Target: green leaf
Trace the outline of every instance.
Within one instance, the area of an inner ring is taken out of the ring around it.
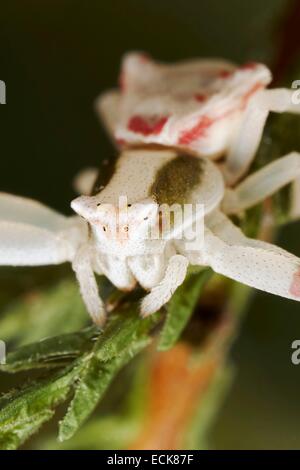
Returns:
[[[17,372],[22,370],[42,368],[51,368],[60,366],[64,364],[92,347],[93,343],[92,340],[100,334],[96,327],[90,327],[80,332],[67,334],[49,338],[36,343],[31,344],[21,347],[7,355],[5,365],[0,366],[0,370],[4,372]]]
[[[111,321],[103,335],[97,341],[90,355],[89,359],[81,373],[74,397],[64,418],[60,424],[59,439],[63,441],[72,437],[77,430],[92,412],[105,392],[115,376],[124,365],[150,343],[151,339],[150,335],[153,327],[158,323],[159,315],[155,315],[143,320],[138,315],[137,308],[127,313],[124,311],[114,317]]]
[[[21,427],[15,426],[14,431],[1,432],[0,437],[0,450],[16,450],[20,445],[24,443],[26,439],[30,437],[33,434],[38,431],[42,424],[52,418],[54,414],[54,410],[44,410],[44,411],[35,415],[34,418],[22,423]]]
[[[97,358],[97,356],[92,356],[84,372],[80,378],[80,382],[76,390],[75,395],[64,418],[60,423],[59,435],[59,439],[63,441],[72,437],[77,430],[92,412],[102,397],[115,376],[124,365],[136,354],[149,344],[149,339],[144,339],[135,344],[131,351],[126,351],[121,355],[115,357],[111,360],[104,363]]]
[[[129,308],[124,308],[112,316],[108,323],[106,328],[95,347],[95,353],[100,361],[106,361],[114,357],[124,353],[124,348],[128,349],[143,337],[148,335],[161,319],[159,314],[152,315],[145,319],[142,319],[139,314],[139,306],[136,304],[132,304]]]
[[[39,435],[36,441],[33,443],[31,448],[36,448],[44,450],[69,450],[74,449],[85,450],[92,449],[96,450],[105,449],[126,449],[137,437],[140,432],[143,425],[144,411],[144,407],[147,402],[148,391],[147,391],[149,364],[149,358],[147,354],[142,354],[128,369],[127,374],[122,374],[112,386],[119,388],[119,383],[127,393],[122,393],[122,400],[117,409],[113,406],[109,411],[104,404],[105,414],[103,415],[98,411],[95,417],[89,420],[81,427],[71,439],[59,443],[53,433],[46,435]],[[110,394],[109,401],[112,399]]]
[[[15,393],[0,410],[0,440],[1,444],[0,449],[15,449],[20,445],[41,426],[41,424],[52,417],[56,406],[66,400],[68,396],[74,381],[78,377],[80,370],[84,365],[84,355],[80,360],[76,361],[72,367],[68,367],[59,373],[44,381],[40,381]]]
[[[116,416],[108,414],[107,416],[103,416],[94,419],[85,424],[76,434],[72,439],[62,442],[58,442],[54,436],[39,440],[35,444],[36,448],[43,450],[101,450],[114,449],[118,450],[127,448],[136,436],[140,428],[138,421],[131,420],[129,416]]]
[[[8,355],[6,370],[12,372],[32,368],[58,365],[62,366],[65,361],[80,355],[72,364],[46,380],[41,379],[36,383],[16,391],[12,391],[0,400],[0,440],[2,448],[17,448],[47,420],[51,418],[55,407],[67,399],[75,383],[77,384],[75,394],[65,418],[62,422],[60,428],[60,439],[65,439],[73,435],[80,425],[92,411],[117,373],[128,361],[149,344],[153,328],[159,323],[159,315],[155,315],[143,320],[138,316],[138,309],[136,305],[128,307],[110,317],[105,331],[99,335],[99,331],[94,326],[79,333],[63,335],[25,346]]]
[[[184,282],[175,292],[169,303],[167,317],[163,327],[159,338],[158,347],[158,351],[165,351],[173,347],[187,324],[192,314],[203,289],[206,283],[211,277],[212,273],[211,269],[206,269],[199,273],[190,272],[187,276]]]

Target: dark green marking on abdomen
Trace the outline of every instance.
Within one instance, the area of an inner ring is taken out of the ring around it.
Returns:
[[[175,204],[184,204],[189,202],[189,196],[196,186],[200,184],[203,171],[204,160],[188,155],[182,154],[177,156],[172,160],[165,164],[158,172],[154,182],[150,189],[150,195],[153,196],[158,204],[166,204],[170,205]]]

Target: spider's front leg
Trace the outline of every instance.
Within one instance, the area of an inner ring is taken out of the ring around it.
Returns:
[[[291,153],[267,165],[260,170],[252,174],[233,189],[228,189],[222,203],[222,208],[226,214],[237,214],[261,202],[268,197],[272,195],[286,185],[292,182],[298,181],[300,177],[300,153],[296,152]],[[295,190],[295,186],[293,186],[294,193],[292,199],[292,203],[290,211],[292,217],[298,217],[300,213],[300,203],[299,194]]]
[[[95,271],[99,274],[104,274],[117,289],[127,292],[132,291],[136,285],[136,280],[133,275],[128,264],[128,260],[125,256],[121,258],[110,254],[99,253],[95,258],[94,265]]]
[[[214,271],[235,280],[255,288],[280,296],[300,301],[300,259],[284,250],[271,244],[247,238],[227,217],[217,212],[210,216],[206,222],[206,226],[204,244],[202,252],[203,259],[205,264],[211,266]]]
[[[0,193],[0,265],[23,266],[37,266],[63,263],[67,261],[72,262],[73,267],[80,285],[82,296],[89,312],[95,322],[101,326],[105,320],[105,312],[103,304],[98,294],[98,290],[91,263],[91,247],[88,243],[88,235],[87,224],[78,217],[66,217],[33,200],[4,193]]]
[[[38,202],[31,199],[4,193],[0,193],[0,265],[15,266],[36,266],[57,264],[73,260],[78,247],[85,239],[87,235],[87,225],[78,217],[66,217]]]
[[[96,111],[100,118],[103,122],[109,135],[113,141],[118,146],[115,140],[115,135],[116,127],[119,117],[120,109],[121,93],[117,90],[112,90],[101,95],[96,101],[95,105]]]
[[[164,305],[168,302],[179,285],[181,285],[185,278],[189,262],[185,256],[175,254],[168,259],[164,275],[160,282],[153,287],[148,295],[142,300],[141,307],[141,315],[144,317],[156,312]],[[162,260],[163,264],[164,260]]]
[[[89,167],[80,171],[75,177],[73,183],[74,190],[75,190],[77,194],[82,195],[90,195],[92,191],[92,189],[97,178],[99,171],[97,168],[93,167]]]
[[[160,282],[163,277],[166,268],[167,256],[159,254],[147,254],[149,255],[137,256],[133,256],[128,258],[128,263],[129,267],[135,278],[138,282],[144,289],[149,290]]]
[[[234,184],[237,181],[247,172],[254,158],[260,143],[265,125],[269,112],[269,110],[258,107],[255,100],[249,104],[239,128],[233,138],[226,156],[225,164],[223,166],[223,172],[226,182],[230,185]]]
[[[263,131],[269,112],[288,112],[298,114],[300,113],[300,105],[293,102],[293,96],[295,90],[283,89],[266,89],[257,93],[250,102],[246,110],[242,121],[239,128],[234,136],[230,145],[223,170],[227,182],[231,185],[237,182],[248,170],[254,158],[262,137]]]
[[[81,294],[87,309],[94,322],[101,327],[104,325],[106,318],[105,308],[102,300],[100,297],[97,284],[94,273],[92,260],[94,255],[93,246],[88,242],[80,247],[73,261],[72,266],[79,284]]]

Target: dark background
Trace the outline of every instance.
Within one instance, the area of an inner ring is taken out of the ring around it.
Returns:
[[[295,46],[293,40],[280,59],[278,55],[283,47],[281,28],[282,20],[294,6],[288,0],[150,0],[97,1],[59,0],[2,0],[0,6],[0,79],[7,83],[7,104],[0,106],[1,155],[0,160],[0,189],[6,191],[38,199],[66,213],[70,213],[69,202],[74,196],[71,181],[78,170],[86,166],[97,165],[101,158],[106,158],[113,150],[93,111],[93,101],[101,91],[116,85],[120,59],[125,51],[133,49],[145,50],[159,60],[171,61],[196,56],[218,56],[241,62],[252,60],[264,61],[276,71]],[[257,293],[249,311],[240,336],[234,347],[233,356],[237,365],[237,378],[212,431],[212,443],[217,448],[300,448],[299,422],[300,366],[293,366],[290,360],[292,340],[300,338],[300,304],[262,293]],[[299,236],[300,225],[294,224],[283,230],[280,236],[280,244],[300,256]]]

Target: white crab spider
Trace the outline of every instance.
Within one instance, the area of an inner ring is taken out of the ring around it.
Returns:
[[[87,309],[95,322],[102,326],[105,320],[105,308],[100,298],[94,273],[105,274],[117,288],[131,291],[137,282],[151,292],[142,300],[141,313],[145,316],[156,311],[169,300],[175,290],[184,280],[188,264],[210,266],[217,272],[259,289],[296,300],[300,300],[300,259],[277,247],[260,241],[247,238],[226,216],[225,211],[238,212],[255,204],[289,182],[300,176],[300,154],[293,153],[266,167],[244,180],[231,195],[235,195],[233,204],[224,195],[224,183],[222,174],[216,164],[204,158],[198,159],[171,149],[155,150],[145,149],[126,150],[117,161],[115,171],[105,188],[91,196],[81,196],[72,202],[72,208],[86,220],[76,217],[64,217],[34,201],[1,193],[0,198],[0,265],[32,265],[55,264],[70,260],[76,273]],[[155,220],[158,208],[158,198],[163,199],[167,193],[167,198],[189,202],[201,201],[206,209],[204,243],[197,251],[186,251],[185,239],[179,240],[168,239],[151,241],[144,237],[147,228]],[[120,194],[126,196],[131,207],[124,208],[129,215],[125,223],[130,224],[129,237],[119,228],[120,237],[115,237],[110,229],[115,220],[115,211],[123,212],[119,208],[118,199]],[[193,184],[182,187],[181,182],[187,182],[190,178]]]
[[[149,291],[141,305],[142,316],[149,315],[166,303],[185,277],[188,264],[210,266],[217,272],[236,280],[265,291],[296,300],[300,300],[300,259],[275,246],[248,238],[228,219],[227,214],[237,213],[258,203],[285,185],[300,178],[300,155],[295,152],[284,157],[248,177],[234,188],[225,190],[225,181],[232,184],[246,172],[259,142],[267,115],[270,110],[300,112],[291,102],[289,90],[263,90],[270,79],[270,72],[262,65],[253,65],[238,69],[224,61],[197,61],[171,66],[158,66],[139,56],[130,56],[125,63],[125,90],[122,95],[114,92],[106,95],[100,99],[101,112],[110,132],[122,145],[133,146],[143,143],[145,147],[126,149],[117,160],[115,171],[103,187],[73,201],[71,206],[81,217],[65,217],[31,200],[5,194],[0,194],[0,265],[38,265],[71,262],[79,282],[82,295],[88,310],[94,321],[101,326],[105,320],[105,308],[100,298],[94,273],[106,275],[117,288],[131,291],[137,282]],[[167,238],[153,241],[144,238],[149,226],[156,223],[159,203],[167,195],[167,201],[204,204],[204,241],[197,250],[189,251],[184,239]],[[90,193],[94,172],[89,170],[76,181],[81,193]],[[116,236],[112,228],[117,216],[121,222],[126,211],[126,224],[120,223]],[[119,208],[119,196],[125,196],[130,207]],[[211,161],[226,152],[225,165]],[[160,120],[161,112],[168,112],[167,120]],[[201,94],[205,90],[209,92],[205,100]],[[128,120],[135,124],[128,130]],[[160,144],[153,148],[146,144]],[[147,69],[141,73],[141,64]]]

